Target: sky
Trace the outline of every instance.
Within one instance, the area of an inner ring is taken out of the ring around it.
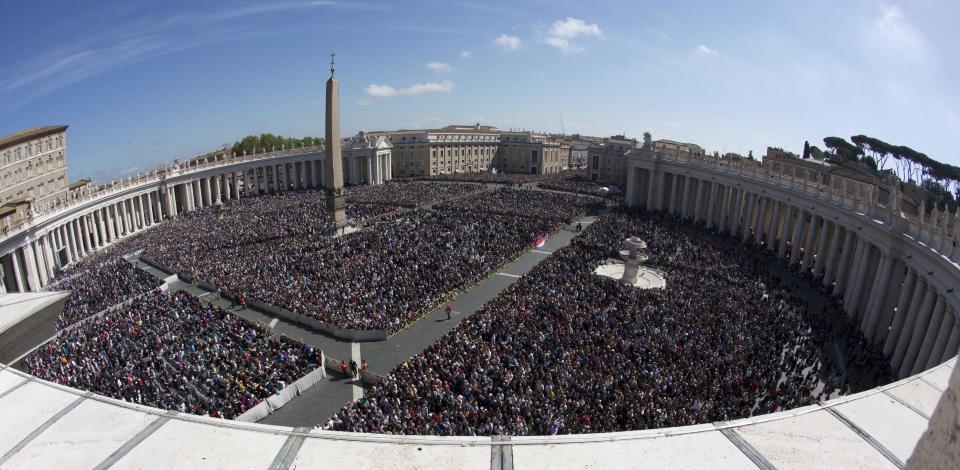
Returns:
[[[868,0],[742,1],[725,2],[574,0],[540,1],[266,1],[44,1],[0,0],[0,136],[38,125],[67,124],[69,177],[104,181],[198,155],[251,134],[266,133],[323,136],[324,84],[329,75],[329,54],[334,50],[341,89],[341,125],[345,137],[356,132],[480,123],[508,129],[640,137],[645,130],[660,138],[697,143],[711,151],[763,154],[769,145],[800,153],[804,140],[820,145],[822,137],[865,134],[918,150],[939,161],[960,164],[956,139],[960,132],[960,36],[954,21],[960,17],[960,2],[923,0],[895,3]]]

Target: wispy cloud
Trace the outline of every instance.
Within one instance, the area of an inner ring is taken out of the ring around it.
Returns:
[[[695,49],[695,53],[700,56],[709,56],[718,55],[719,53],[715,50],[703,44],[699,44]]]
[[[472,58],[473,54],[471,51],[465,50],[461,50],[459,53],[459,57],[462,59],[468,59]]]
[[[429,93],[448,93],[453,89],[454,83],[449,80],[445,80],[438,82],[432,82],[418,83],[411,86],[399,89],[389,85],[372,84],[364,88],[368,96],[375,97],[389,97],[409,95],[419,95]]]
[[[452,65],[442,62],[430,62],[426,64],[427,68],[437,73],[441,74],[448,73],[452,73],[455,69]]]
[[[572,42],[572,39],[580,37],[595,37],[599,38],[603,35],[599,26],[595,23],[587,23],[580,19],[569,17],[564,20],[555,21],[543,39],[543,43],[558,49],[566,54],[581,52],[584,48]]]
[[[510,35],[506,34],[502,34],[494,40],[494,44],[501,48],[505,50],[512,51],[518,50],[522,47],[523,41],[517,36]]]
[[[26,60],[0,66],[0,97],[5,103],[0,115],[9,113],[37,98],[105,72],[165,55],[219,42],[234,40],[256,34],[257,31],[231,26],[232,21],[247,17],[277,12],[327,7],[342,8],[377,8],[377,6],[359,2],[347,3],[320,0],[301,2],[254,3],[209,11],[145,18],[140,21],[124,23],[113,29],[95,32],[68,44],[38,52]]]

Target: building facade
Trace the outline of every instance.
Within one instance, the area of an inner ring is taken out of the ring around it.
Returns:
[[[477,125],[471,126],[448,126],[438,129],[385,131],[368,133],[375,137],[384,137],[392,147],[392,171],[394,176],[399,177],[425,176],[486,171],[490,169],[498,150],[500,139],[500,131],[494,127]]]
[[[570,167],[570,145],[545,134],[526,131],[502,131],[494,126],[474,125],[452,125],[437,129],[385,131],[372,132],[368,135],[386,138],[393,148],[392,170],[395,177],[412,177],[489,171],[493,169],[506,173],[546,174],[557,173]]]
[[[63,202],[68,191],[66,152],[66,126],[45,126],[22,131],[0,138],[0,204],[7,204],[25,201],[34,206],[54,205]]]
[[[545,174],[558,173],[568,167],[569,153],[569,146],[557,141],[549,139],[547,135],[531,132],[500,132],[500,146],[494,166],[498,171],[510,173]]]
[[[595,181],[623,189],[626,184],[626,153],[637,146],[637,141],[633,139],[627,139],[622,135],[618,135],[607,138],[602,141],[591,144],[588,149],[588,172],[589,178]]]

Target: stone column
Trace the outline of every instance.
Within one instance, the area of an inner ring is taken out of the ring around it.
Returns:
[[[34,257],[34,252],[32,242],[23,247],[22,251],[24,255],[24,259],[27,277],[27,281],[30,291],[36,292],[40,289],[40,285],[37,267]]]
[[[677,174],[673,174],[671,178],[671,188],[670,197],[668,203],[668,211],[671,215],[675,213],[676,207],[676,201],[678,197],[679,177]]]
[[[114,222],[116,225],[116,234],[118,239],[123,237],[125,233],[124,227],[122,207],[120,203],[113,203],[111,207],[114,213]]]
[[[681,202],[681,207],[680,214],[683,219],[687,219],[689,215],[689,194],[692,190],[690,184],[690,177],[688,176],[684,176],[683,183],[681,187],[681,194],[680,198]]]
[[[42,235],[32,245],[34,252],[35,259],[37,263],[38,271],[38,276],[40,283],[40,288],[44,287],[48,282],[49,280],[48,274],[50,270],[46,263],[43,246]]]
[[[786,246],[789,240],[788,239],[790,232],[790,227],[793,223],[792,212],[793,211],[792,207],[782,202],[778,203],[782,209],[782,214],[781,219],[778,237],[779,241],[777,251],[777,257],[780,259],[784,259],[786,255]]]
[[[79,258],[76,252],[75,245],[73,245],[73,242],[70,225],[70,221],[60,226],[61,234],[63,241],[64,245],[67,249],[67,253],[68,263],[72,263]]]
[[[710,182],[710,187],[708,195],[707,226],[709,228],[715,226],[715,210],[717,195],[717,184],[714,182]]]
[[[56,245],[54,232],[47,232],[42,239],[43,243],[43,253],[46,261],[48,282],[53,279],[56,273]]]
[[[84,246],[82,235],[80,228],[80,222],[79,217],[74,219],[70,222],[75,243],[76,247],[77,259],[81,259],[86,256],[87,252]]]
[[[123,200],[118,204],[120,204],[124,227],[124,235],[128,235],[134,232],[133,221],[131,210],[128,204],[128,200]]]
[[[747,242],[751,235],[751,229],[753,229],[755,234],[756,230],[754,227],[754,219],[756,215],[757,207],[756,195],[752,193],[746,193],[744,200],[745,207],[743,221],[741,228],[741,239],[743,242]]]
[[[149,193],[145,195],[146,197],[146,203],[148,211],[149,225],[155,224],[158,220],[156,216],[155,209],[154,196]]]
[[[947,305],[942,296],[938,296],[929,322],[923,334],[920,348],[917,357],[910,370],[910,375],[916,374],[926,369],[926,365],[929,360],[942,323],[946,312]]]
[[[222,175],[217,175],[213,177],[213,184],[214,198],[213,203],[222,203],[222,191],[220,177],[221,179]]]
[[[68,234],[68,238],[71,245],[71,253],[74,261],[80,260],[83,256],[82,243],[78,229],[77,219],[73,219],[68,222],[65,225]]]
[[[948,309],[942,316],[941,321],[937,328],[936,338],[924,369],[928,369],[937,365],[943,362],[943,358],[951,332],[954,330],[955,317]]]
[[[233,199],[240,199],[239,189],[239,185],[240,181],[238,181],[237,174],[236,172],[232,172],[231,176],[232,180],[231,187],[232,195]]]
[[[836,284],[834,293],[841,294],[845,292],[846,287],[851,269],[851,264],[859,246],[855,240],[859,238],[852,230],[847,229],[843,249],[840,260],[837,266],[837,274],[835,278]]]
[[[925,297],[929,294],[926,281],[918,276],[916,282],[913,294],[911,297],[900,333],[896,339],[894,348],[890,358],[892,371],[896,374],[904,362],[908,347],[912,339],[912,334],[917,322],[918,313],[925,301]]]
[[[879,319],[883,318],[886,312],[881,311],[884,305],[884,301],[888,290],[888,283],[894,263],[894,258],[886,253],[881,253],[879,265],[879,270],[875,276],[871,289],[869,293],[867,306],[863,316],[864,320],[861,324],[861,330],[866,338],[871,341],[876,335],[875,333]]]
[[[940,301],[939,297],[933,287],[928,284],[927,291],[922,305],[918,312],[912,331],[910,340],[904,357],[900,365],[898,376],[905,377],[909,375],[913,365],[917,360],[923,340],[930,322],[935,301]]]
[[[134,227],[135,231],[141,230],[146,226],[145,222],[141,203],[141,199],[138,195],[138,197],[131,198],[130,203],[133,209],[134,219]]]
[[[759,214],[757,221],[757,229],[755,230],[754,243],[760,245],[765,239],[768,244],[770,239],[769,232],[769,222],[770,216],[769,211],[770,207],[768,198],[764,196],[759,196],[760,203]]]
[[[98,221],[97,225],[98,231],[100,235],[100,239],[103,240],[103,244],[106,244],[110,241],[107,235],[107,221],[105,217],[105,209],[101,208],[96,213]]]
[[[20,262],[19,249],[16,249],[11,252],[11,257],[16,285],[16,292],[27,292],[29,289],[25,280],[21,264]]]
[[[201,193],[203,197],[203,203],[204,207],[208,207],[212,205],[212,195],[210,177],[203,177],[202,180]]]
[[[46,279],[45,286],[54,277],[55,273],[53,243],[50,232],[47,232],[40,237],[40,246],[42,258],[46,269],[45,274]]]
[[[806,212],[797,207],[796,213],[796,217],[794,221],[791,240],[791,252],[789,260],[789,264],[791,265],[795,264],[799,256],[801,246],[801,239],[806,222]]]
[[[193,191],[193,206],[194,210],[204,207],[204,200],[202,196],[201,185],[200,180],[192,180],[191,184]]]
[[[814,256],[814,244],[816,235],[817,223],[817,216],[811,212],[810,219],[804,239],[803,247],[804,253],[801,265],[801,271],[807,271],[811,264],[811,260]]]
[[[90,232],[86,215],[79,218],[80,225],[84,246],[87,253],[93,252],[95,248],[92,244],[90,237]]]
[[[147,225],[147,218],[145,208],[143,202],[142,195],[139,195],[130,200],[134,208],[134,213],[136,217],[135,226],[139,232],[139,230],[143,230]]]
[[[941,364],[942,363],[958,354],[958,349],[960,349],[960,322],[954,317],[953,327],[951,330],[947,344],[944,352],[940,359]]]
[[[822,224],[819,236],[815,255],[814,276],[818,276],[823,273],[827,262],[827,249],[829,238],[829,230],[831,223],[826,218],[822,218]]]
[[[730,222],[730,234],[734,236],[739,236],[742,228],[746,210],[746,191],[741,188],[735,188],[734,191],[732,201],[733,205],[732,212],[732,219]]]
[[[704,185],[705,181],[702,179],[698,179],[697,184],[697,189],[696,198],[694,202],[694,222],[698,223],[703,220],[703,214],[702,207],[704,194]]]
[[[851,315],[850,308],[854,296],[857,292],[857,286],[860,279],[861,271],[864,264],[864,258],[868,256],[870,245],[861,238],[858,242],[854,255],[849,274],[845,283],[843,291],[844,296],[843,300],[844,308],[847,312],[849,317]]]
[[[730,201],[732,197],[732,187],[728,186],[725,186],[720,211],[720,220],[718,224],[718,231],[722,233],[726,231],[728,226],[727,218],[730,206]]]

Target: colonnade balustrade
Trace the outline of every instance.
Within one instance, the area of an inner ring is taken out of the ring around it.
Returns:
[[[960,285],[960,232],[960,214],[936,209],[929,214],[922,205],[916,211],[904,210],[900,184],[881,181],[871,184],[832,181],[830,185],[811,174],[775,174],[753,161],[700,156],[655,154],[650,152],[628,157],[627,205],[662,211],[696,222],[742,241],[759,245],[803,272],[809,272],[831,294],[840,298],[849,321],[858,326],[868,341],[881,346],[894,372],[903,377],[915,374],[958,354],[960,347],[960,298],[954,288]]]

